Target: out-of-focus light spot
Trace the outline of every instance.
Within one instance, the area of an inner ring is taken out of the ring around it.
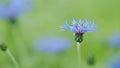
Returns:
[[[46,53],[60,53],[65,51],[69,49],[68,48],[71,46],[71,42],[70,38],[67,38],[63,37],[65,38],[58,36],[51,35],[53,36],[49,35],[51,36],[45,36],[40,38],[36,40],[35,39],[34,46],[37,51],[38,51]]]
[[[0,17],[3,18],[9,18],[7,19],[11,18],[15,18],[22,14],[23,13],[29,10],[30,8],[31,10],[32,4],[30,0],[9,0],[7,6],[4,1],[1,0],[0,3]]]
[[[115,55],[114,57],[110,58],[110,60],[108,62],[108,68],[120,68],[120,54]]]
[[[110,47],[119,48],[120,48],[120,33],[115,33],[109,38],[108,43],[108,44]]]

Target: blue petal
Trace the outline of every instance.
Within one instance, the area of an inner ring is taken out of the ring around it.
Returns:
[[[69,30],[69,26],[67,22],[66,20],[66,22],[62,27],[63,30]]]
[[[74,33],[76,33],[76,27],[74,26],[70,26],[71,31]]]
[[[76,25],[77,23],[73,17],[72,24],[72,25]]]

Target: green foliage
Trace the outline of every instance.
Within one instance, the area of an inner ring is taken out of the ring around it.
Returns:
[[[4,20],[1,19],[0,22],[0,39],[5,41],[6,44],[18,61],[22,68],[77,68],[77,56],[76,49],[75,45],[76,45],[74,38],[72,34],[68,32],[60,32],[59,26],[65,22],[65,20],[66,20],[70,21],[73,17],[77,19],[83,18],[84,19],[94,19],[95,24],[99,25],[98,26],[97,32],[87,33],[84,36],[84,40],[81,45],[81,68],[106,68],[105,66],[107,58],[116,53],[114,50],[115,49],[111,49],[108,47],[104,47],[107,45],[100,43],[103,42],[112,32],[120,30],[120,26],[119,28],[120,22],[120,8],[119,10],[120,4],[120,0],[34,0],[34,4],[35,3],[32,11],[28,13],[27,13],[19,18],[18,23],[17,25],[8,25],[8,22]],[[56,54],[48,55],[39,53],[35,51],[34,52],[33,46],[34,46],[32,42],[38,37],[39,37],[45,34],[50,34],[52,33],[59,34],[65,36],[73,38],[73,45],[69,50],[62,54]],[[10,59],[9,58],[4,52],[0,51],[0,68],[14,68],[14,66]],[[95,65],[92,67],[87,64],[87,58],[89,53],[93,53],[95,56]]]

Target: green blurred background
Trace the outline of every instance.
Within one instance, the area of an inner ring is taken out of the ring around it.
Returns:
[[[107,61],[110,56],[115,54],[116,53],[120,52],[119,50],[115,51],[117,50],[108,47],[103,43],[109,36],[112,33],[116,31],[120,31],[120,0],[34,0],[32,10],[27,13],[20,16],[19,20],[17,25],[9,25],[7,21],[6,20],[0,19],[0,40],[5,42],[8,47],[11,51],[21,66],[21,68],[77,68],[77,62],[76,43],[74,40],[74,36],[73,35],[70,31],[61,32],[59,27],[67,20],[68,20],[69,24],[70,24],[73,17],[77,20],[82,19],[93,19],[98,28],[95,32],[90,33],[86,33],[84,36],[84,40],[82,44],[81,45],[81,68],[107,68]],[[58,34],[64,37],[70,37],[72,40],[72,46],[69,50],[62,54],[45,54],[34,51],[33,47],[33,40],[45,34]],[[11,60],[5,52],[0,51],[0,68],[14,68],[14,66]],[[91,66],[87,64],[87,58],[89,54],[91,54],[92,53],[95,57],[95,65]]]

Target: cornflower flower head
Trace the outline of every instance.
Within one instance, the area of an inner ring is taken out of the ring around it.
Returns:
[[[92,31],[96,30],[96,26],[93,21],[87,20],[83,21],[83,20],[76,21],[74,18],[72,21],[72,26],[69,26],[67,22],[62,26],[62,29],[65,30],[69,30],[70,29],[75,36],[76,38],[75,37],[76,42],[77,42],[81,43],[83,40],[83,34],[88,32],[92,32]]]
[[[29,10],[31,7],[32,6],[31,1],[27,0],[8,0],[8,4],[4,4],[6,3],[2,1],[4,0],[1,0],[0,3],[0,16],[1,18],[10,20],[13,24],[14,23],[17,17],[21,15],[23,13]]]
[[[42,37],[36,40],[35,40],[34,44],[35,50],[39,51],[40,52],[52,54],[50,53],[60,53],[66,51],[71,45],[71,40],[68,38],[64,38],[57,36],[53,36],[52,35],[48,36]]]

